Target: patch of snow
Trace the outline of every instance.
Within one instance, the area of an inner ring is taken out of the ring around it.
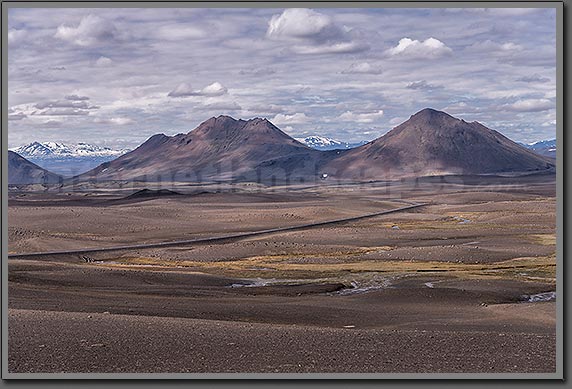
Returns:
[[[524,295],[523,298],[526,302],[543,302],[552,301],[556,299],[556,292],[543,292],[545,293],[541,293],[532,295]]]

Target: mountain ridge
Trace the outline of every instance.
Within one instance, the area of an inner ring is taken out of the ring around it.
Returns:
[[[73,178],[77,180],[190,181],[246,181],[288,183],[313,181],[320,179],[363,180],[450,174],[489,174],[493,173],[553,171],[555,167],[553,161],[521,146],[499,133],[475,121],[467,122],[435,109],[427,108],[416,113],[381,137],[356,148],[325,151],[316,150],[291,137],[266,119],[258,118],[245,120],[223,115],[207,119],[190,132],[171,136],[156,133],[135,149]]]
[[[8,185],[29,184],[54,184],[63,182],[63,178],[60,176],[38,166],[13,151],[9,150],[8,153]]]

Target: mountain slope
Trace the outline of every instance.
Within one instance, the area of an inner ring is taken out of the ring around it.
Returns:
[[[62,178],[58,175],[48,171],[29,161],[12,151],[8,151],[8,184],[54,184],[62,181]]]
[[[227,116],[220,116],[205,121],[191,132],[170,137],[163,134],[154,135],[136,149],[110,162],[102,165],[80,176],[79,179],[116,180],[189,181],[237,180],[244,181],[260,181],[275,180],[279,181],[302,180],[309,176],[317,176],[316,168],[337,153],[323,153],[306,146],[287,135],[265,119],[237,120]]]
[[[554,169],[553,161],[538,155],[477,122],[469,123],[451,116],[443,112],[425,108],[383,136],[363,146],[350,150],[342,156],[330,162],[323,170],[333,177],[357,179],[392,178],[406,176],[453,174],[485,174],[507,172],[542,171]]]

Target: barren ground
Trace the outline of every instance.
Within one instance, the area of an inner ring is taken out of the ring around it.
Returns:
[[[9,253],[17,253],[102,247],[208,237],[350,217],[403,206],[405,202],[429,203],[424,207],[364,220],[259,236],[223,243],[119,251],[91,254],[87,264],[80,254],[9,259],[9,372],[490,372],[555,372],[556,318],[554,301],[527,303],[527,296],[555,291],[555,224],[556,206],[554,177],[540,177],[421,181],[265,188],[244,186],[198,187],[175,186],[179,196],[124,199],[134,188],[84,188],[80,191],[11,192],[9,203]]]

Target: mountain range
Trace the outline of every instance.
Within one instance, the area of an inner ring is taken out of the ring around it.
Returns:
[[[130,151],[129,149],[115,149],[84,143],[70,144],[55,142],[33,142],[26,145],[9,149],[43,168],[64,176],[73,176],[94,168],[102,163],[112,160]]]
[[[317,150],[287,135],[266,119],[239,120],[226,116],[211,117],[189,133],[172,136],[161,134],[154,135],[137,148],[74,178],[74,180],[183,181],[190,182],[213,181],[249,181],[269,183],[289,183],[313,181],[321,179],[357,180],[390,179],[403,177],[450,174],[492,174],[496,173],[554,171],[554,160],[541,156],[477,122],[466,122],[439,111],[427,108],[419,112],[381,137],[361,146],[349,149]]]
[[[351,142],[345,142],[330,138],[317,135],[314,135],[303,138],[294,138],[309,147],[319,150],[325,150],[348,149],[358,147],[367,143],[367,141],[357,142],[349,143]]]
[[[546,156],[552,158],[556,158],[556,138],[551,140],[545,140],[527,144],[519,143],[525,147],[530,149],[541,155]]]

